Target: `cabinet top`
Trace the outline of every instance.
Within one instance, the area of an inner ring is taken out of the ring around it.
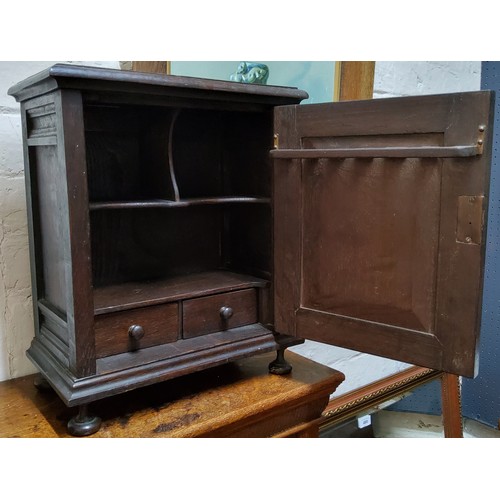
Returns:
[[[199,78],[148,73],[66,64],[56,64],[16,84],[8,90],[8,94],[14,96],[18,102],[26,100],[62,88],[91,91],[151,94],[163,96],[188,97],[210,99],[225,99],[256,102],[269,105],[292,104],[298,103],[309,96],[306,92],[294,87],[287,87],[251,84]]]

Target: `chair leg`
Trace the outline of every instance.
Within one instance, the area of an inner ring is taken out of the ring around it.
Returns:
[[[441,380],[442,406],[442,412],[445,438],[463,438],[463,432],[460,388],[459,377],[448,373],[443,373]]]

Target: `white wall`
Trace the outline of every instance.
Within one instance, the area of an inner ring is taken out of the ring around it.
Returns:
[[[375,67],[374,98],[414,95],[434,94],[480,90],[481,65],[480,61],[470,62],[457,61],[449,62],[423,62],[414,61],[410,62],[377,62]]]
[[[22,79],[50,66],[53,62],[0,62],[0,380],[18,377],[35,371],[25,354],[33,336],[32,314],[23,169],[22,143],[19,107],[13,98],[7,95],[7,89]],[[377,62],[376,67],[374,93],[375,97],[436,93],[480,89],[480,62]],[[407,365],[377,357],[312,342],[307,342],[293,350],[346,373],[346,380],[335,395],[341,394],[404,369]],[[84,62],[87,64],[119,68],[118,61],[102,62]]]

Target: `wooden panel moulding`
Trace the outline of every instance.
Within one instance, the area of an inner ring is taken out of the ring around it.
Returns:
[[[28,139],[56,136],[56,118],[55,103],[53,102],[26,110],[27,118]]]

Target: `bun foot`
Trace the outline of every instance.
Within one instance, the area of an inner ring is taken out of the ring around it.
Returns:
[[[35,376],[33,383],[36,389],[39,391],[44,393],[53,391],[53,390],[52,386],[48,383],[47,379],[44,377],[39,373]]]
[[[284,353],[285,349],[281,349],[277,351],[277,356],[275,360],[269,364],[268,368],[270,373],[278,375],[284,375],[289,374],[292,370],[292,366],[285,360]]]
[[[100,429],[101,425],[101,420],[98,416],[89,415],[87,405],[83,405],[79,407],[79,411],[78,415],[69,420],[67,425],[67,429],[70,435],[79,437],[88,436],[95,433]]]

